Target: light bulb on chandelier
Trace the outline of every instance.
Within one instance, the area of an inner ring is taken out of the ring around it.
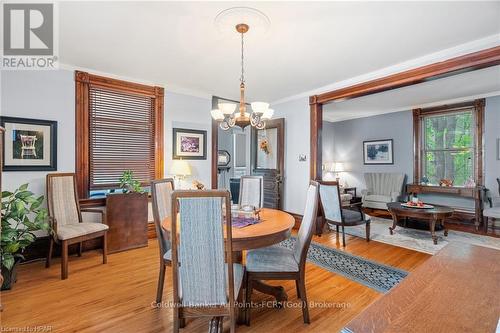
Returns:
[[[245,100],[245,87],[244,64],[244,35],[250,28],[248,24],[242,23],[238,23],[235,27],[237,32],[241,34],[241,66],[240,89],[240,98],[238,111],[235,114],[235,111],[237,104],[231,103],[218,103],[218,109],[211,110],[211,115],[214,120],[220,123],[220,129],[227,130],[235,126],[237,126],[243,129],[249,125],[258,129],[264,129],[266,125],[266,121],[272,118],[274,111],[275,110],[269,109],[269,103],[261,102],[251,102],[251,113],[247,111],[247,106]],[[243,7],[233,8],[239,12],[240,12],[246,8]],[[232,10],[230,9],[223,12],[225,16]]]

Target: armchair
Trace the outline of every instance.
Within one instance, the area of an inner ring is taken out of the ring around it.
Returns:
[[[405,175],[401,173],[365,173],[364,176],[367,189],[362,190],[362,207],[387,210],[387,203],[392,202],[396,202],[402,193],[402,191]]]

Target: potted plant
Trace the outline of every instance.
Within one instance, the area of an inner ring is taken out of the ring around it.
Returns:
[[[119,180],[119,185],[123,193],[115,193],[107,195],[106,204],[106,209],[107,223],[109,227],[108,238],[108,251],[111,253],[139,247],[147,246],[148,236],[147,237],[148,223],[148,193],[143,190],[139,181],[134,176],[132,171],[126,170]]]
[[[41,206],[44,200],[44,196],[35,197],[33,193],[28,190],[28,184],[24,184],[13,192],[5,191],[2,192],[1,212],[2,216],[1,223],[1,239],[0,243],[1,261],[1,269],[4,279],[1,289],[8,290],[12,288],[12,283],[16,282],[16,267],[19,262],[24,259],[23,255],[24,249],[36,240],[35,231],[43,230],[52,233],[52,230],[48,222],[48,214],[46,209]]]

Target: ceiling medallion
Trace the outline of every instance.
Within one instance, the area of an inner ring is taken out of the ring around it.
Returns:
[[[269,103],[261,102],[251,102],[251,112],[247,112],[247,106],[245,102],[244,50],[244,35],[249,31],[250,27],[249,22],[256,22],[261,28],[266,30],[269,26],[269,19],[261,12],[255,9],[244,7],[235,7],[223,11],[217,15],[215,22],[217,27],[222,31],[227,24],[231,24],[233,28],[241,35],[241,64],[240,91],[239,112],[235,112],[237,104],[231,103],[219,103],[218,108],[211,111],[212,118],[219,122],[221,129],[227,130],[235,126],[243,128],[250,125],[258,129],[265,129],[265,121],[271,119],[274,111],[269,108]]]

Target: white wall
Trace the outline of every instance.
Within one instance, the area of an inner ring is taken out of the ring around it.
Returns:
[[[491,194],[498,199],[499,195],[498,190],[498,186],[496,178],[500,178],[500,160],[497,159],[497,140],[500,139],[500,96],[486,98],[485,113],[485,131],[484,138],[485,148],[484,152],[485,172],[485,186],[491,190]]]
[[[275,111],[274,118],[285,118],[285,162],[284,185],[284,203],[283,207],[286,211],[298,214],[302,214],[305,206],[306,193],[309,182],[310,134],[309,127],[309,102],[307,97],[271,106]],[[299,154],[304,154],[308,157],[306,161],[299,161]]]
[[[7,116],[54,120],[58,121],[58,172],[75,172],[75,87],[73,70],[59,70],[57,71],[8,71],[2,72],[0,92],[1,104],[1,115]],[[168,92],[167,86],[165,97],[164,133],[165,139],[165,174],[168,174],[172,156],[172,127],[177,127],[207,130],[207,160],[189,161],[192,167],[193,178],[201,181],[210,188],[210,169],[211,151],[210,116],[211,100],[207,98],[202,98]],[[47,172],[3,172],[2,177],[2,184],[5,190],[12,190],[24,183],[29,182],[31,190],[37,194],[45,194],[45,176]],[[191,186],[192,179],[187,179],[183,186]]]

